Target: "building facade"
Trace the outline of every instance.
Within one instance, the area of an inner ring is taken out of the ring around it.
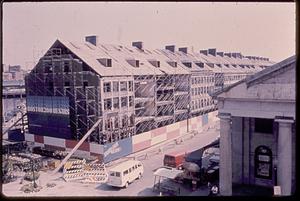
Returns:
[[[99,123],[88,138],[86,142],[103,145],[116,142],[143,133],[195,117],[206,114],[217,109],[208,94],[217,87],[223,87],[244,77],[258,71],[273,63],[264,58],[247,58],[237,54],[227,56],[223,54],[220,56],[216,54],[216,49],[208,49],[208,54],[196,53],[185,47],[175,50],[175,46],[168,46],[163,50],[149,50],[143,47],[143,42],[133,42],[131,47],[119,45],[112,45],[100,44],[96,36],[88,36],[85,42],[80,43],[57,40],[40,60],[26,78],[27,111],[29,126],[29,133],[39,136],[44,136],[57,139],[80,140],[93,126],[100,119]]]
[[[295,130],[295,75],[296,57],[293,56],[285,60],[274,65],[214,94],[218,102],[220,126],[220,191],[222,195],[232,195],[232,185],[252,185],[269,187],[280,186],[282,195],[291,195],[295,190],[296,179],[295,174],[296,131]]]

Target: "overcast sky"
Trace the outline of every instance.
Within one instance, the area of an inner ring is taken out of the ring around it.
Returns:
[[[179,2],[165,2],[161,3],[147,2],[128,2],[124,3],[118,2],[82,2],[72,3],[66,2],[62,3],[56,2],[49,3],[35,2],[28,3],[3,3],[3,64],[20,64],[26,68],[31,69],[33,64],[54,42],[58,37],[71,41],[83,41],[86,35],[98,35],[100,41],[104,43],[131,45],[132,41],[143,40],[145,48],[162,48],[166,45],[173,44],[178,48],[184,46],[193,47],[195,51],[214,47],[221,51],[240,52],[244,55],[254,55],[267,57],[275,61],[280,61],[295,54],[295,3],[214,3],[192,2],[187,3]]]

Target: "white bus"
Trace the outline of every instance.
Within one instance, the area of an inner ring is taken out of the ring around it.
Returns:
[[[128,187],[129,183],[131,183],[136,179],[140,179],[142,176],[144,171],[142,163],[140,161],[132,160],[128,160],[130,161],[126,161],[110,169],[109,172],[107,184],[112,186],[121,187]]]

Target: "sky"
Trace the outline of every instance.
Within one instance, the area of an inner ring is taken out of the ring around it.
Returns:
[[[176,45],[176,47],[189,47],[196,51],[202,49],[215,48],[219,51],[230,52],[240,52],[244,55],[263,56],[277,62],[295,54],[295,3],[236,3],[185,2],[22,2],[12,3],[3,3],[3,63],[7,65],[20,65],[26,69],[32,69],[37,61],[58,38],[70,41],[84,41],[84,37],[88,35],[97,35],[100,43],[111,44],[131,45],[132,41],[143,41],[145,48],[154,49],[162,49],[167,45]]]

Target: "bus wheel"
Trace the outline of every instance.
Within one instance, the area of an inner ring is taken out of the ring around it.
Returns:
[[[129,183],[130,182],[126,182],[125,187],[126,189],[128,187]]]

